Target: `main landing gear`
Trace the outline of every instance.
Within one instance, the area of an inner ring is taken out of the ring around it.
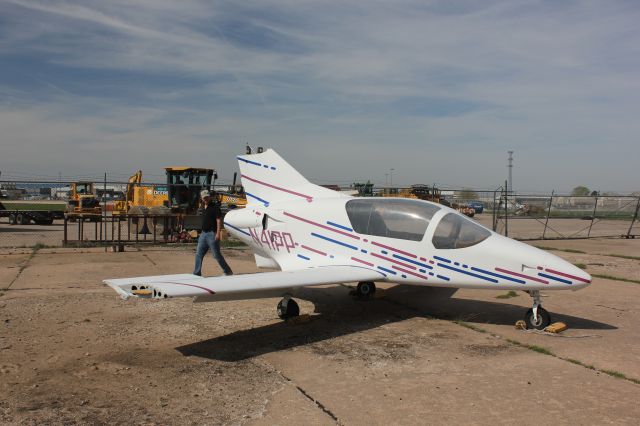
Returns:
[[[359,282],[357,286],[355,294],[358,298],[365,299],[373,297],[376,290],[375,283],[373,282]]]
[[[525,321],[527,329],[533,329],[542,330],[548,326],[551,322],[551,319],[550,315],[541,305],[540,293],[539,290],[533,290],[528,292],[533,299],[533,307],[526,312],[525,317]]]
[[[287,295],[278,303],[277,308],[277,313],[279,317],[284,320],[290,318],[295,317],[299,315],[299,306],[295,300],[291,299],[291,297]]]

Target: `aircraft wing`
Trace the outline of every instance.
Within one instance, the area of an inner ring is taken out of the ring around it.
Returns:
[[[345,265],[324,266],[292,271],[283,271],[203,278],[195,275],[185,274],[114,279],[109,279],[102,281],[111,287],[125,299],[132,296],[146,298],[196,297],[201,301],[239,300],[266,297],[277,297],[290,293],[295,289],[301,287],[350,282],[371,281],[381,281],[386,277],[381,273],[372,269],[364,267]]]

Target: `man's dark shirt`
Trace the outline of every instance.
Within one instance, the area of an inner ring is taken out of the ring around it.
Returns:
[[[218,204],[211,202],[206,208],[203,215],[202,228],[202,232],[209,232],[211,231],[215,233],[217,230],[217,224],[216,219],[222,217],[221,211]]]

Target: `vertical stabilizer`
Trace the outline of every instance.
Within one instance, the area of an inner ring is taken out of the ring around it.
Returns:
[[[318,198],[326,198],[347,197],[346,195],[311,183],[273,150],[269,149],[261,153],[237,156],[241,173],[241,179],[247,198],[248,204],[261,204],[267,208],[273,201],[303,200],[310,202]]]

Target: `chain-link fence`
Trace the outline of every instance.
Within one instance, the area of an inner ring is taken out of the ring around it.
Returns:
[[[3,194],[10,197],[0,198],[0,247],[31,247],[36,245],[55,246],[85,244],[106,245],[127,243],[150,244],[162,244],[193,241],[194,232],[177,232],[180,228],[180,217],[170,214],[159,214],[146,210],[131,214],[119,212],[115,215],[114,204],[123,198],[127,183],[117,182],[102,182],[95,185],[104,188],[99,196],[103,213],[76,217],[63,217],[68,201],[54,196],[64,196],[64,184],[52,182],[26,183],[13,182],[9,186],[14,192],[3,190]],[[640,196],[597,195],[580,197],[555,194],[519,194],[501,191],[452,190],[444,191],[422,191],[412,195],[410,188],[396,188],[391,195],[418,198],[427,193],[433,200],[436,193],[439,201],[469,215],[483,225],[500,233],[520,240],[554,239],[572,239],[602,237],[640,237],[640,226],[638,219],[640,204]],[[215,188],[224,191],[225,186]],[[374,187],[373,195],[378,193]]]

